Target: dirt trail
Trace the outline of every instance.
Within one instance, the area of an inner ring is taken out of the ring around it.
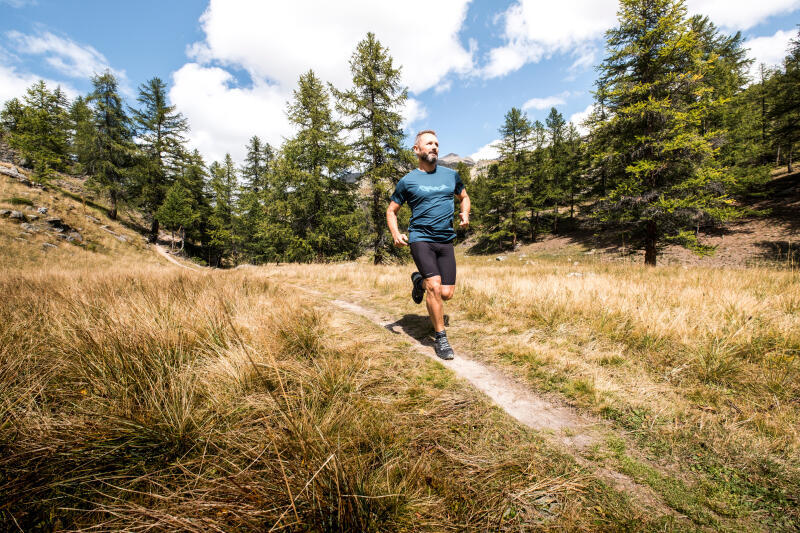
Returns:
[[[178,261],[168,252],[160,245],[154,243],[154,247],[157,253],[166,259],[170,262],[180,267],[185,269],[197,271],[201,271],[202,269],[198,267],[194,267],[186,265]]]

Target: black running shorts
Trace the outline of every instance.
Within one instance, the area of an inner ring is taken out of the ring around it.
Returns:
[[[443,243],[419,241],[410,243],[410,250],[413,258],[418,270],[424,278],[436,276],[441,276],[441,285],[455,285],[456,279],[456,264],[452,242]]]

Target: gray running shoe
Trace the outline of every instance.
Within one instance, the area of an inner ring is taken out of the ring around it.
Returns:
[[[442,336],[434,339],[434,344],[436,355],[440,358],[444,360],[452,360],[454,357],[454,352],[446,336]]]
[[[412,272],[411,278],[413,286],[412,291],[412,297],[413,301],[417,304],[421,303],[424,296],[425,290],[423,287],[423,278],[419,272]]]

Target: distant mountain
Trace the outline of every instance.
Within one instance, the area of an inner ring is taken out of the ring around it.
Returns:
[[[455,168],[460,162],[465,164],[470,167],[474,166],[475,162],[472,158],[468,157],[461,157],[454,153],[450,153],[438,159],[438,164],[450,168]]]

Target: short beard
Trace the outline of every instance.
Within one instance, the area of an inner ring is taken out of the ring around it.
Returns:
[[[436,154],[432,153],[428,152],[430,153],[425,154],[422,159],[428,163],[431,164],[435,164],[437,161],[438,157]]]

